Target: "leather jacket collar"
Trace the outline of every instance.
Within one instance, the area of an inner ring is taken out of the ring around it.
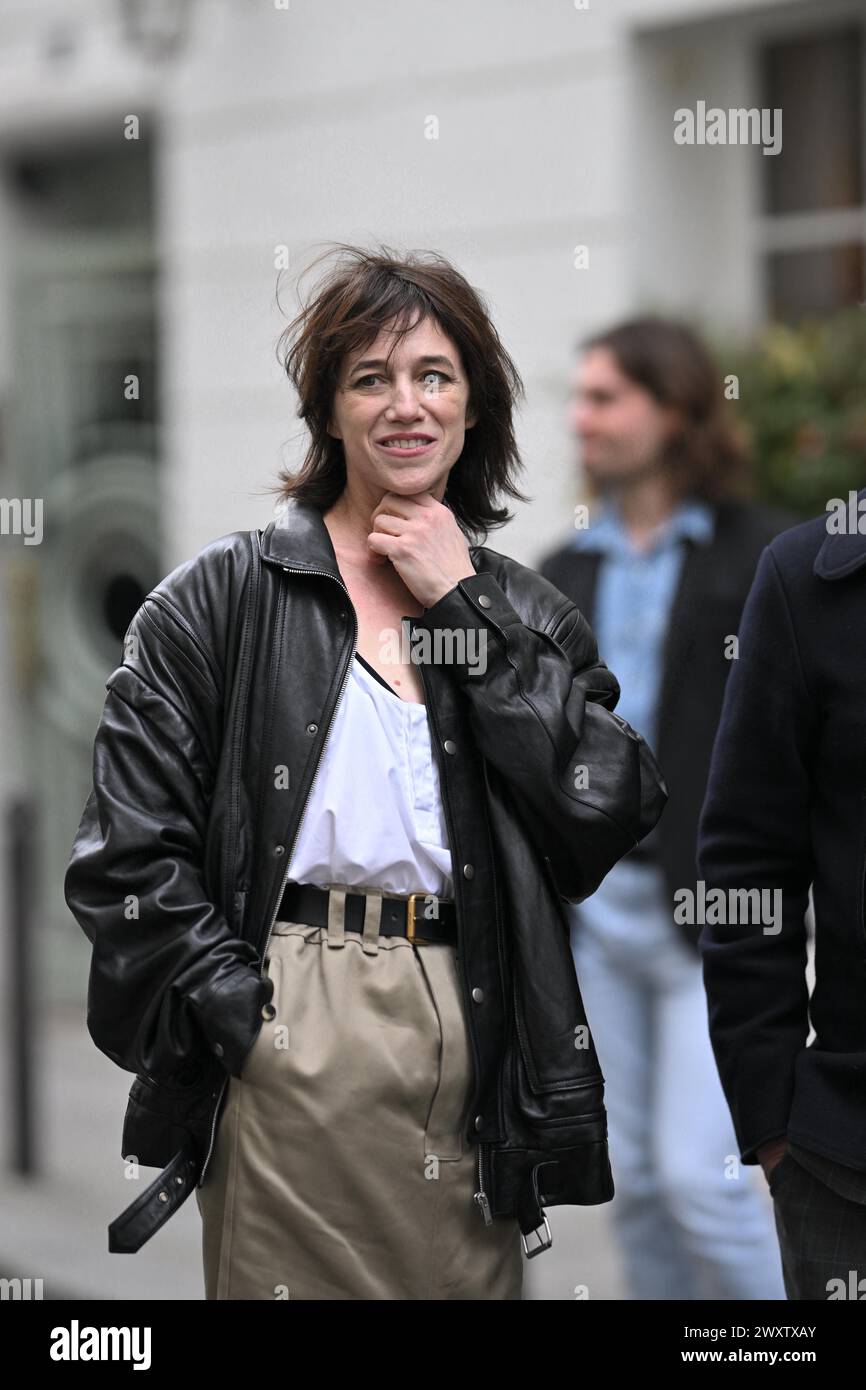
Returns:
[[[264,530],[261,537],[261,554],[263,559],[283,565],[288,564],[326,573],[339,580],[339,569],[329,532],[319,511],[308,504],[292,499],[281,505],[275,518]]]

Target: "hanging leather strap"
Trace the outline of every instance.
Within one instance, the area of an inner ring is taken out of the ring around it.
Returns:
[[[547,1169],[549,1174],[559,1166],[556,1160],[540,1162],[533,1165],[529,1177],[522,1182],[518,1190],[516,1200],[516,1212],[522,1236],[524,1252],[528,1259],[549,1248],[552,1244],[552,1235],[542,1204],[543,1200],[549,1200],[555,1194],[549,1191],[546,1196],[539,1189],[539,1173],[541,1169]],[[538,1242],[530,1248],[527,1236],[535,1236]]]
[[[191,1145],[184,1145],[144,1191],[108,1226],[108,1250],[113,1253],[134,1253],[148,1240],[183,1203],[194,1189],[197,1165]]]

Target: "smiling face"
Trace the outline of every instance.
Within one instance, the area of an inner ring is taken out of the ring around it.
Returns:
[[[401,339],[388,364],[386,356],[394,341],[394,324],[381,331],[373,342],[345,357],[333,401],[329,433],[344,443],[348,489],[372,508],[386,491],[406,495],[429,491],[441,502],[450,470],[462,453],[465,430],[473,425],[477,417],[468,411],[469,387],[457,347],[431,318],[422,319]]]

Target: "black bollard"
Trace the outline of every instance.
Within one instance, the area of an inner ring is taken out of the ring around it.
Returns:
[[[13,1172],[32,1177],[35,1170],[32,1049],[31,1032],[36,1013],[32,992],[33,986],[32,955],[32,907],[34,887],[35,807],[31,800],[12,798],[7,809],[8,844],[9,848],[8,993],[6,1016],[9,1021],[7,1056],[10,1060],[11,1162]]]

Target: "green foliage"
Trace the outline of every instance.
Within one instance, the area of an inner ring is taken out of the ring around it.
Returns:
[[[866,308],[852,307],[824,319],[805,320],[795,327],[775,322],[751,343],[722,347],[717,355],[726,375],[733,372],[739,379],[739,402],[732,403],[752,453],[755,497],[789,507],[806,518],[824,511],[831,496],[846,499],[850,489],[859,490],[866,482]]]

